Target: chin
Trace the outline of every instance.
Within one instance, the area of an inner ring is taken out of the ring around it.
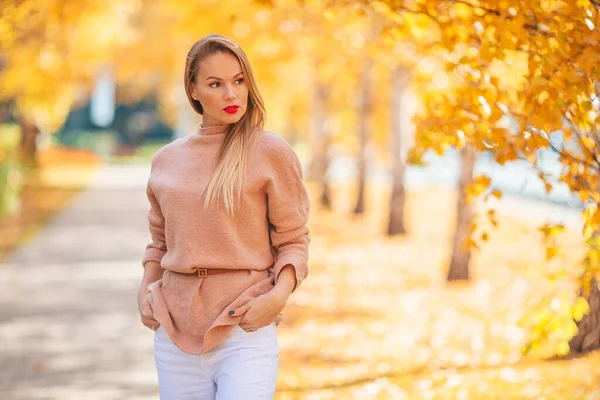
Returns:
[[[230,118],[228,118],[228,122],[226,123],[235,123],[239,121],[244,115],[244,111],[239,111],[235,114],[230,116]]]

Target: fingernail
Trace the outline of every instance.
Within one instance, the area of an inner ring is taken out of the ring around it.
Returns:
[[[235,312],[235,310],[230,310],[229,313],[229,315],[233,315]]]

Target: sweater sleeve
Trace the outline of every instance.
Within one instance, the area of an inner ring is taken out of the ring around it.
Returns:
[[[308,194],[303,182],[302,166],[297,156],[289,144],[281,138],[277,144],[269,149],[270,169],[270,176],[267,183],[267,208],[269,223],[269,231],[271,243],[275,251],[275,262],[273,268],[276,283],[283,267],[289,264],[293,266],[295,272],[296,284],[292,290],[293,292],[308,275],[308,248],[310,241],[307,224],[309,215],[310,204]]]
[[[152,261],[160,262],[167,250],[165,235],[165,221],[161,211],[159,203],[151,188],[149,181],[146,188],[147,195],[150,205],[150,209],[148,215],[149,229],[151,238],[151,242],[147,244],[143,258],[142,264],[145,268],[147,262]]]

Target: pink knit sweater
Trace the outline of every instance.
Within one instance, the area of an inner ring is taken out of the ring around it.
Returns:
[[[269,291],[274,285],[283,266],[290,264],[295,268],[296,289],[307,275],[308,248],[310,241],[307,225],[310,205],[308,195],[302,179],[302,167],[293,150],[283,138],[271,132],[263,131],[248,161],[246,181],[241,202],[236,202],[234,218],[221,206],[203,212],[204,193],[201,194],[215,167],[218,152],[224,140],[228,124],[204,128],[199,124],[195,131],[162,147],[153,157],[150,177],[147,186],[147,194],[151,208],[148,216],[151,241],[146,248],[142,263],[145,267],[148,261],[157,261],[165,270],[162,278],[149,286],[155,319],[161,324],[177,346],[189,353],[204,354],[219,344],[242,318],[229,316],[228,312]],[[204,277],[183,275],[176,272],[194,272],[199,268],[225,268],[233,271]]]

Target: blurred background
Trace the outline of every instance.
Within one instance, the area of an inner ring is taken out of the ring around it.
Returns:
[[[600,163],[600,4],[595,0],[560,1],[390,0],[377,1],[273,0],[247,1],[93,0],[3,0],[0,7],[0,399],[158,399],[151,332],[140,323],[135,297],[142,277],[141,256],[148,241],[146,184],[153,154],[169,141],[188,135],[202,119],[191,110],[183,89],[184,58],[192,44],[207,33],[220,33],[237,41],[250,58],[268,113],[267,129],[284,137],[300,156],[311,197],[310,276],[289,300],[278,334],[281,356],[276,399],[600,399],[599,179]]]

